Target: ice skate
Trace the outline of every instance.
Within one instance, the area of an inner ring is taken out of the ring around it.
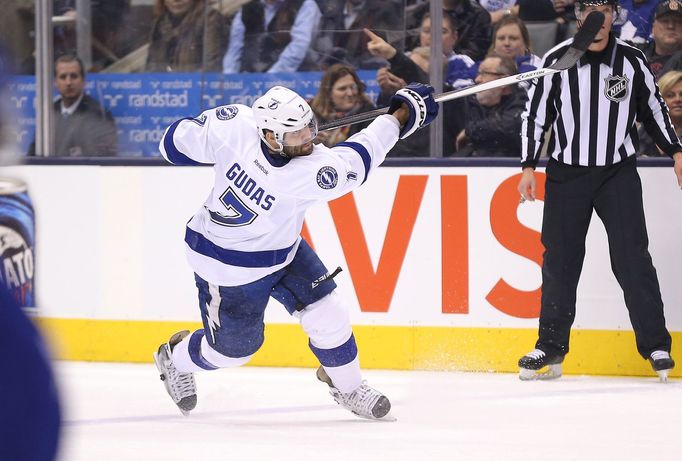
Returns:
[[[667,351],[658,350],[651,353],[649,361],[653,369],[659,376],[661,382],[667,383],[668,374],[675,367],[675,362]]]
[[[188,416],[190,411],[194,409],[197,402],[196,387],[193,373],[183,373],[178,371],[173,363],[172,356],[172,351],[175,346],[190,333],[188,330],[183,330],[171,336],[168,342],[160,345],[158,351],[154,353],[154,360],[159,371],[161,373],[160,378],[163,382],[168,393],[179,408],[183,415]]]
[[[519,378],[524,381],[533,380],[546,380],[558,378],[562,376],[562,364],[564,357],[563,355],[550,355],[539,349],[535,349],[525,355],[519,360],[518,365],[520,369]]]
[[[317,378],[328,385],[332,396],[336,402],[356,415],[364,418],[385,421],[395,421],[396,419],[388,414],[391,408],[390,402],[386,396],[369,386],[363,381],[359,388],[350,393],[343,394],[334,386],[332,381],[321,365],[317,371]]]

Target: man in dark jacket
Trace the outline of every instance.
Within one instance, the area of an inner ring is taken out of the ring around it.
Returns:
[[[85,86],[85,77],[83,63],[79,58],[73,55],[62,55],[55,61],[55,83],[60,95],[53,105],[55,117],[55,150],[47,155],[54,156],[85,157],[98,156],[111,156],[116,155],[117,147],[117,129],[113,118],[110,112],[104,109],[98,101],[84,92]],[[35,142],[29,148],[29,155],[35,155]]]
[[[656,7],[652,31],[652,39],[641,47],[649,62],[652,71],[657,79],[666,72],[670,70],[682,70],[682,0],[667,0],[662,2]]]
[[[504,157],[519,157],[521,150],[521,141],[519,135],[521,127],[520,114],[524,111],[527,98],[526,91],[515,86],[506,86],[481,92],[466,99],[464,103],[464,110],[460,112],[464,118],[465,127],[456,138],[457,156]],[[480,63],[478,74],[475,81],[480,84],[511,75],[516,74],[516,65],[513,59],[491,53]]]
[[[343,1],[329,0],[319,0],[322,13],[318,37],[315,46],[315,50],[319,56],[319,61],[324,68],[339,62],[352,65],[358,69],[377,69],[386,65],[384,60],[371,55],[367,49],[368,38],[362,30],[366,28],[372,30],[398,49],[403,49],[404,45],[403,2],[394,0],[347,0]]]
[[[455,53],[467,55],[477,62],[484,58],[490,46],[492,33],[490,14],[475,0],[443,0],[443,6],[444,14],[449,14],[453,16],[457,25],[458,41],[454,49]],[[425,2],[414,10],[409,26],[418,27],[424,14],[429,11],[429,2]]]

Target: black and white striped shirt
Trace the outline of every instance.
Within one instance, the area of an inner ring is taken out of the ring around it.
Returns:
[[[547,153],[559,162],[579,166],[602,166],[617,163],[636,153],[639,142],[636,121],[643,123],[647,131],[662,151],[671,156],[682,149],[670,120],[667,109],[643,52],[612,36],[606,49],[600,53],[586,53],[575,66],[565,71],[541,78],[529,89],[529,99],[522,117],[522,165],[534,167],[537,163],[543,146],[545,132],[551,128]],[[559,59],[571,45],[572,38],[556,46],[545,55],[542,67],[547,67]]]

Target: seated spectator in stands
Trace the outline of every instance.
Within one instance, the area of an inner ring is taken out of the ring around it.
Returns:
[[[479,4],[477,0],[444,0],[443,5],[444,15],[448,14],[453,16],[457,25],[458,40],[454,50],[458,54],[462,54],[467,55],[475,61],[483,59],[491,43],[491,18],[489,13]],[[429,3],[427,2],[414,9],[414,14],[420,22],[423,17],[429,10]]]
[[[652,40],[641,46],[642,50],[647,58],[651,68],[657,78],[664,73],[670,70],[682,70],[682,25],[682,1],[676,0],[665,0],[656,7],[652,31]]]
[[[530,45],[530,36],[527,28],[524,22],[518,16],[510,15],[498,21],[493,30],[493,42],[490,50],[500,56],[505,56],[514,59],[519,73],[528,72],[536,69],[542,65],[542,59],[531,52]],[[476,63],[472,67],[470,71],[474,76],[478,74],[478,67],[481,63]],[[529,88],[530,82],[521,82],[521,86],[526,89]]]
[[[335,63],[345,63],[359,69],[377,69],[386,64],[383,60],[375,57],[368,52],[367,45],[368,40],[362,29],[372,29],[385,40],[391,43],[399,49],[403,49],[404,45],[403,0],[320,0],[323,15],[320,25],[320,31],[314,47],[324,68]]]
[[[107,156],[117,155],[117,129],[113,118],[110,112],[104,109],[98,101],[84,92],[85,86],[85,75],[82,61],[74,55],[65,55],[58,58],[55,63],[55,86],[60,94],[54,103],[55,145],[55,151],[47,154],[51,156],[76,157]],[[29,155],[35,155],[35,142],[29,148]]]
[[[223,59],[223,72],[227,74],[243,72],[294,72],[300,70],[307,70],[306,57],[310,51],[311,42],[317,33],[321,12],[315,0],[252,0],[242,6],[232,22],[228,49]]]
[[[491,22],[494,26],[500,19],[510,15],[519,15],[519,9],[518,0],[479,0],[480,5],[489,12],[491,17]]]
[[[376,107],[365,92],[365,85],[360,79],[353,68],[344,64],[334,64],[328,68],[322,78],[318,92],[312,100],[310,105],[317,118],[319,125],[341,118],[375,109]],[[371,120],[366,122],[340,127],[332,130],[320,131],[316,139],[328,147],[332,147],[337,144],[344,141],[350,136],[358,132],[370,124]]]
[[[456,156],[519,157],[521,150],[521,139],[519,135],[521,128],[521,114],[524,110],[527,99],[527,94],[525,90],[514,86],[506,86],[480,92],[465,99],[463,112],[464,128],[456,138]],[[504,57],[491,52],[488,56],[480,65],[476,83],[481,84],[518,73],[514,60],[509,57]]]
[[[659,87],[660,93],[667,105],[671,121],[678,137],[682,142],[682,71],[671,71],[662,75],[657,82]],[[659,150],[655,143],[645,130],[643,125],[639,126],[638,135],[640,143],[637,154],[645,156],[666,156],[663,152]]]
[[[455,16],[444,12],[442,20],[442,50],[446,59],[445,82],[454,89],[464,88],[473,84],[470,70],[473,66],[474,62],[471,57],[465,54],[458,54],[453,50],[458,47],[459,40],[457,20]],[[420,46],[430,46],[431,42],[431,21],[430,14],[426,13],[422,19],[419,38],[420,40]]]
[[[525,24],[518,16],[511,15],[503,18],[496,24],[493,33],[493,42],[491,48],[497,55],[509,57],[515,60],[519,73],[531,71],[536,69],[542,65],[542,59],[531,52],[530,36],[527,28]]]
[[[654,17],[654,11],[660,0],[620,0],[621,13],[614,23],[612,30],[614,34],[623,40],[629,41],[633,43],[643,43],[648,41],[651,35]]]
[[[389,105],[392,94],[410,82],[429,83],[430,48],[426,53],[427,47],[417,47],[408,55],[403,54],[371,31],[364,29],[370,40],[367,45],[370,52],[374,55],[388,60],[390,64],[390,70],[385,67],[378,70],[376,80],[382,90],[376,102],[378,107],[383,107]],[[393,157],[400,156],[429,156],[430,139],[428,130],[420,130],[404,140],[399,140],[395,146],[388,155]],[[456,115],[457,109],[457,104],[447,104],[442,107],[443,127],[443,138],[444,156],[454,152],[454,142],[456,134],[462,129],[461,118]],[[444,28],[453,19],[444,17],[443,50],[451,49],[456,39],[456,31],[452,34]],[[455,55],[459,59],[466,60],[468,64],[473,64],[468,56]],[[443,69],[446,70],[448,57],[444,55]],[[467,83],[457,82],[463,86],[468,86],[474,82],[467,79]],[[446,83],[444,86],[446,91],[454,88]],[[430,43],[430,38],[423,42]]]
[[[398,50],[372,31],[365,29],[365,33],[369,40],[367,46],[369,53],[387,61],[391,69],[398,69],[399,77],[408,82],[429,83],[428,66],[419,55],[413,57]],[[458,54],[453,51],[457,44],[458,38],[456,22],[452,15],[444,14],[442,21],[442,49],[445,60],[444,69],[447,83],[453,90],[473,85],[473,78],[470,70],[474,63],[470,56]],[[431,41],[431,21],[430,14],[426,13],[422,19],[419,37],[419,47],[430,47]],[[418,61],[427,66],[420,69],[414,62]],[[386,88],[386,94],[389,98],[397,88],[391,92]]]
[[[221,71],[221,58],[225,50],[225,25],[222,15],[204,0],[156,0],[155,8],[156,18],[152,26],[148,53],[145,70],[149,72],[168,72]]]

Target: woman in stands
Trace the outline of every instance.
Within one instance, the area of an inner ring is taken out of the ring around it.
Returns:
[[[508,15],[501,19],[497,22],[493,31],[493,40],[491,46],[491,50],[496,52],[498,55],[511,57],[515,60],[520,73],[534,70],[540,66],[541,62],[540,58],[531,52],[530,36],[527,28],[523,21],[517,16],[513,15]]]
[[[678,138],[682,141],[682,71],[677,71],[673,70],[667,72],[660,77],[658,81],[659,90],[668,108],[670,118]],[[638,129],[638,134],[640,141],[640,145],[637,154],[645,156],[667,156],[660,151],[652,139],[648,134],[642,125]]]
[[[227,28],[224,19],[221,14],[204,0],[156,0],[155,8],[156,18],[153,24],[150,39],[148,55],[145,68],[146,72],[171,72],[220,71],[222,67],[222,59],[225,49]]]
[[[530,37],[527,27],[519,17],[514,15],[507,15],[498,21],[495,25],[493,31],[493,39],[489,51],[501,56],[513,58],[516,63],[519,73],[531,71],[536,69],[541,66],[542,59],[531,52]],[[478,67],[481,62],[477,62],[471,69],[468,76],[473,79],[478,73]],[[529,84],[524,82],[519,85],[527,88]]]
[[[353,68],[345,64],[334,64],[328,68],[322,78],[320,88],[310,104],[317,118],[320,125],[347,116],[375,109],[375,106],[365,92],[365,85],[360,79]],[[341,127],[333,130],[318,132],[317,141],[322,143],[328,147],[332,147],[337,144],[344,141],[349,137],[367,126],[370,122]]]

